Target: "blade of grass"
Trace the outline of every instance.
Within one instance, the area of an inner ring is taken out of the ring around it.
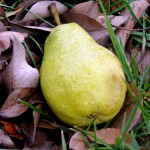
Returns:
[[[29,48],[27,44],[25,43],[27,42],[23,42],[24,45],[31,59],[33,64],[34,64],[34,67],[36,67],[36,63]]]
[[[90,133],[89,133],[86,131],[76,126],[73,127],[82,133],[89,136],[90,138],[91,136],[94,140],[94,135]],[[110,150],[114,149],[110,146],[110,145],[106,143],[102,140],[96,137],[97,138],[97,142],[99,142]]]
[[[0,7],[3,7],[15,10],[15,8],[11,6],[10,6],[0,3]]]
[[[136,140],[136,136],[133,132],[132,130],[131,134],[132,138],[132,143],[133,147],[137,150],[141,150],[140,149],[138,142]]]
[[[42,115],[52,120],[54,119],[49,115],[46,113],[45,113],[40,109],[25,101],[20,99],[17,100],[26,106],[32,109]]]
[[[94,140],[95,146],[95,150],[98,150],[97,137],[96,132],[97,134],[97,130],[96,121],[95,119],[93,124],[94,130]]]
[[[86,135],[81,132],[80,133],[82,137],[82,138],[87,145],[90,149],[90,150],[93,149],[92,145],[91,144],[88,140],[86,136]]]
[[[144,32],[138,32],[134,31],[130,33],[133,35],[134,35],[138,36],[142,38],[145,36],[143,33]],[[148,33],[146,33],[146,39],[149,41],[150,41],[150,34]]]
[[[126,124],[122,133],[122,135],[117,147],[118,149],[120,145],[121,145],[125,135],[127,131],[130,126],[130,124],[131,124],[137,110],[139,106],[140,105],[143,98],[143,94],[141,94],[140,97],[136,97],[136,99],[134,96],[134,98],[136,101],[136,103],[132,111]]]
[[[32,40],[37,46],[43,55],[43,51],[41,47],[37,41],[36,40],[36,39],[31,36],[29,36],[30,40],[31,38]]]
[[[136,60],[135,56],[136,57],[135,55],[132,59],[131,65],[132,63],[133,67],[133,73],[136,85],[138,88],[138,76],[139,72],[138,69],[138,65],[136,61]]]
[[[144,41],[140,38],[136,36],[132,36],[132,39],[142,44],[143,42]],[[150,47],[150,42],[147,42],[147,46]]]
[[[63,130],[61,130],[61,138],[62,146],[62,150],[67,150],[66,143]]]
[[[112,27],[107,15],[101,0],[99,0],[100,5],[102,9],[106,19],[106,22],[108,29],[110,37],[116,52],[119,59],[126,74],[128,78],[129,82],[132,82],[134,79],[131,69],[124,53],[123,47],[122,46],[118,40],[118,39],[115,34]]]
[[[140,88],[142,88],[143,87],[145,82],[146,82],[146,78],[150,71],[150,65],[149,65],[146,70],[143,74],[141,78],[140,84]]]

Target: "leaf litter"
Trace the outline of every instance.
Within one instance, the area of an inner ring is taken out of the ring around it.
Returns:
[[[55,24],[53,21],[49,8],[51,3],[55,3],[59,12],[61,21],[64,23],[75,22],[82,26],[94,39],[98,43],[109,48],[112,47],[109,36],[104,15],[99,10],[99,6],[97,1],[93,2],[93,1],[84,2],[76,5],[69,10],[65,5],[57,1],[33,0],[28,0],[20,4],[17,11],[12,11],[9,15],[5,15],[4,9],[0,10],[0,15],[7,19],[0,21],[0,92],[0,98],[2,102],[0,110],[0,124],[4,127],[0,129],[0,143],[6,148],[18,148],[18,146],[15,141],[16,139],[24,142],[19,147],[26,150],[35,149],[61,149],[61,138],[60,129],[67,129],[69,135],[69,139],[66,139],[71,149],[88,149],[88,146],[83,139],[79,131],[75,133],[69,130],[68,126],[64,124],[54,116],[48,107],[42,95],[39,84],[39,71],[40,66],[33,67],[33,63],[22,42],[26,42],[30,45],[31,53],[39,64],[42,58],[42,54],[38,52],[28,39],[29,39],[28,35],[33,35],[43,49],[44,40]],[[125,102],[120,112],[112,121],[109,126],[105,129],[99,126],[96,132],[97,138],[101,139],[108,144],[115,145],[116,141],[121,135],[121,131],[123,123],[124,114],[126,113],[126,119],[127,121],[136,102],[128,91]],[[119,15],[110,15],[108,16],[116,34],[122,41],[122,43],[125,49],[130,36],[131,31],[136,27],[137,23],[133,18],[128,9],[126,8],[121,11]],[[150,64],[149,59],[149,50],[139,52],[135,47],[136,51],[132,49],[126,52],[130,57],[131,61],[133,56],[136,56],[136,60],[138,63],[138,68],[141,75]],[[143,13],[149,7],[149,3],[144,0],[132,2],[130,5],[137,19],[141,18]],[[127,140],[127,144],[131,144],[130,132],[141,122],[141,111],[138,109],[127,133],[126,132]],[[42,110],[47,114],[51,115],[55,118],[56,122],[49,120],[35,111],[20,103],[19,99],[23,100]],[[138,98],[139,92],[137,88],[133,83],[129,86]],[[95,141],[93,138],[86,136],[87,140],[89,140],[91,144]],[[47,23],[45,20],[52,23],[52,25]],[[110,9],[115,10],[115,6]],[[145,96],[145,100],[150,97]],[[89,133],[94,133],[93,131],[89,131]],[[101,146],[101,142],[97,144]],[[6,25],[9,24],[10,28]],[[5,91],[3,94],[1,91]],[[118,7],[122,4],[116,6]]]

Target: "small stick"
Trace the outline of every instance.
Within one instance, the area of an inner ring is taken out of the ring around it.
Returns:
[[[54,19],[56,24],[58,25],[56,26],[61,25],[59,14],[55,3],[51,3],[49,7],[51,13]]]

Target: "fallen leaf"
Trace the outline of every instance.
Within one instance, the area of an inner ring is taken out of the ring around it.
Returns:
[[[128,17],[126,16],[117,16],[111,15],[107,17],[109,18],[109,20],[114,27],[112,28],[117,29],[115,28],[119,27],[124,24],[128,21]],[[105,17],[101,15],[102,16],[98,16],[96,19],[96,21],[97,21],[103,26],[106,28],[107,28]]]
[[[11,93],[5,101],[0,110],[0,116],[4,118],[10,118],[19,116],[23,113],[28,109],[28,107],[22,104],[19,104],[21,103],[17,100],[20,99],[27,100],[32,93],[33,93],[34,89],[32,88],[20,88],[22,89],[17,89]]]
[[[107,128],[105,129],[97,130],[96,133],[96,137],[106,143],[112,146],[114,146],[116,144],[116,140],[121,136],[121,130],[119,129],[111,128]],[[79,131],[75,133],[70,140],[69,144],[69,148],[75,150],[81,149],[86,150],[88,149],[88,147],[83,138],[82,137],[81,133]],[[131,144],[131,138],[127,137],[127,140],[125,140],[125,143],[130,144]],[[90,140],[89,142],[94,142],[94,139],[88,135],[87,136],[87,137],[85,135],[85,138],[91,139]],[[89,131],[88,133],[94,136],[94,131]],[[129,134],[126,134],[126,136],[129,136]],[[103,144],[99,142],[98,142],[98,144]]]
[[[20,140],[24,140],[23,134],[22,136],[21,134],[21,127],[20,129],[19,125],[12,123],[4,121],[1,121],[0,119],[0,123],[2,123],[3,124],[4,130],[9,136]]]
[[[18,38],[14,38],[13,41],[13,51],[12,58],[9,64],[6,69],[6,70],[1,73],[2,77],[1,80],[2,83],[5,87],[7,91],[7,93],[11,93],[13,91],[18,88],[32,87],[33,88],[37,87],[39,80],[39,73],[37,69],[33,68],[29,65],[27,63],[25,57],[25,49],[21,43],[16,39]]]
[[[136,55],[136,63],[137,61],[139,71],[141,76],[143,75],[143,74],[149,66],[150,64],[150,51],[146,49],[144,52],[138,52]],[[150,73],[149,73],[147,78],[150,77]]]
[[[36,133],[36,131],[39,121],[41,115],[37,112],[35,111],[33,111],[33,122],[34,126],[33,135],[33,141],[34,141]],[[36,108],[41,109],[42,107],[42,105],[40,104],[36,106]]]
[[[55,3],[59,13],[60,14],[67,12],[68,10],[66,6],[57,1],[40,1],[42,2],[38,2],[31,7],[29,11],[24,17],[20,23],[24,23],[30,21],[37,20],[38,18],[38,17],[42,18],[45,18],[50,16],[50,13],[48,8],[51,3]],[[38,16],[37,18],[36,16],[37,16]]]
[[[85,29],[85,30],[89,32],[94,31],[102,31],[107,29],[105,28],[95,20],[87,16],[80,13],[76,13],[68,12],[70,13],[65,13],[60,15],[64,21],[68,23],[75,22]]]
[[[8,97],[2,106],[0,110],[0,116],[4,118],[10,118],[17,117],[24,113],[28,108],[28,107],[18,101],[18,99],[22,99],[23,100],[28,101],[28,103],[33,104],[43,104],[44,102],[44,100],[38,92],[33,89],[35,88],[20,88],[22,89],[17,89],[8,96]]]
[[[54,123],[44,119],[40,119],[38,124],[38,128],[43,128],[53,130],[59,129],[58,125]]]
[[[80,132],[79,131],[75,133],[71,138],[69,144],[69,149],[76,150],[88,150],[88,146],[87,145],[83,139]]]
[[[44,33],[49,34],[52,29],[53,28],[48,27],[44,27],[34,26],[28,26],[22,25],[17,23],[9,22],[11,27],[11,30],[18,32],[22,32],[21,33],[23,32],[34,35],[39,35],[37,36],[42,35],[43,37]]]
[[[4,131],[0,129],[0,142],[1,148],[5,148],[12,149],[19,148],[17,147],[16,146],[10,138]]]
[[[1,53],[7,49],[11,46],[11,41],[15,40],[13,39],[15,38],[19,40],[21,42],[25,41],[24,40],[27,36],[27,34],[25,33],[21,33],[10,31],[6,31],[4,32],[0,32],[0,56],[1,54]]]
[[[91,1],[87,1],[89,2],[84,2],[76,5],[68,12],[75,13],[80,13],[84,15],[86,15],[91,18],[96,19],[100,14],[101,16],[101,14],[98,9],[98,5],[97,2]]]
[[[105,47],[108,47],[112,45],[110,45],[111,43],[109,41],[110,37],[108,32],[107,30],[103,30],[103,33],[102,31],[90,32],[89,33],[94,39],[97,43]],[[112,16],[108,16],[111,23],[111,24],[116,27],[113,27],[114,31],[115,30],[122,25],[127,21],[128,17],[120,16],[116,16],[110,15]],[[105,17],[102,15],[100,17],[99,15],[96,19],[96,21],[97,21],[103,26],[106,28],[107,28]]]
[[[5,118],[12,118],[20,116],[21,114],[25,112],[25,111],[29,108],[27,107],[22,104],[17,104],[13,106],[2,111],[0,111],[0,117]]]
[[[121,129],[111,128],[107,128],[105,129],[97,130],[96,132],[96,136],[97,138],[102,140],[104,142],[110,145],[114,146],[116,144],[116,140],[119,138],[120,138],[122,132]],[[131,137],[128,132],[127,134],[126,132],[126,138],[124,142],[127,144],[131,144],[132,142]],[[94,142],[94,139],[90,137],[88,138],[92,139],[90,140]],[[88,132],[93,134],[91,135],[94,135],[94,132],[90,132],[92,131]],[[97,143],[101,144],[100,142]]]
[[[2,106],[0,110],[1,111],[2,111],[11,107],[15,105],[21,103],[17,100],[19,99],[26,100],[31,96],[35,89],[33,88],[19,88],[21,89],[17,89],[10,94],[3,105]]]
[[[34,129],[34,126],[32,121],[27,121],[27,120],[24,122],[22,122],[22,129],[24,133],[28,140],[26,144],[25,143],[25,147],[33,147],[31,146],[43,144],[45,143],[43,142],[50,141],[51,137],[50,139],[51,135],[49,130],[46,130],[41,128],[37,128],[36,133],[34,139],[33,138],[34,132],[33,134]]]
[[[133,18],[129,10],[127,8],[120,14],[123,16],[128,17],[128,21],[127,22],[123,27],[125,29],[117,29],[116,34],[119,39],[121,39],[123,47],[127,46],[126,45],[126,43],[133,28],[136,22]],[[139,0],[141,1],[135,0],[137,1],[133,1],[130,5],[131,7],[133,12],[137,18],[137,19],[141,18],[142,15],[147,8],[150,4],[145,0]]]
[[[123,119],[125,124],[126,124],[134,107],[136,102],[135,101],[135,100],[132,95],[131,95],[129,91],[127,91],[127,92],[124,104],[123,103],[123,107],[116,117],[113,119],[110,125],[110,127],[116,128],[118,129],[122,129],[123,121]],[[128,127],[128,131],[130,131],[136,126],[140,123],[141,119],[141,112],[139,108],[138,108],[131,123],[129,129]],[[138,97],[140,96],[140,93],[136,86],[135,86],[133,82],[130,86],[131,89],[134,94]]]
[[[0,32],[8,31],[7,30],[7,29],[5,25],[0,21]]]
[[[14,23],[19,23],[24,17],[27,12],[26,13],[26,9],[28,9],[32,7],[32,6],[38,2],[42,1],[46,1],[44,0],[27,0],[25,4],[24,3],[21,11],[21,12],[16,15],[12,21]]]

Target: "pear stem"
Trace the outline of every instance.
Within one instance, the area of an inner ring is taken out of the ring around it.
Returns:
[[[55,3],[51,3],[49,8],[52,15],[56,24],[58,25],[56,26],[61,25],[59,14]]]

